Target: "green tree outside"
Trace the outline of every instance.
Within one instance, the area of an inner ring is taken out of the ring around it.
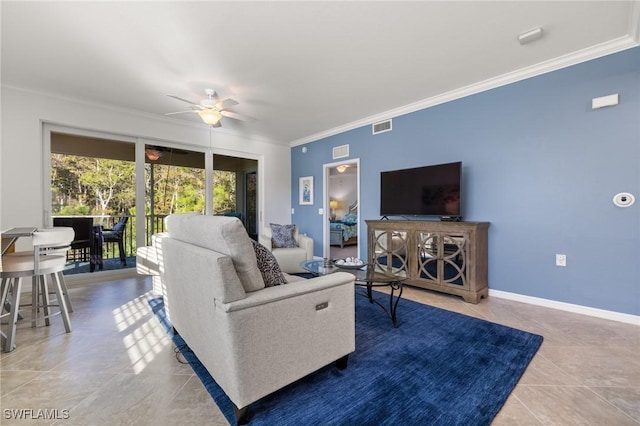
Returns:
[[[131,216],[128,231],[132,233],[129,240],[135,246],[135,162],[61,154],[51,154],[52,216],[104,216],[116,218],[122,216]],[[166,215],[174,213],[197,212],[205,213],[205,170],[196,168],[148,163],[145,166],[145,213],[148,217],[152,214],[160,220]],[[214,215],[236,210],[236,172],[214,170]],[[127,247],[127,253],[133,253],[136,247]],[[113,223],[102,223],[105,227],[110,227]],[[153,182],[151,182],[151,167],[153,167]],[[151,199],[153,193],[153,205]]]

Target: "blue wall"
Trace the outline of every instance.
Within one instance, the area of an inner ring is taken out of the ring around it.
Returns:
[[[463,215],[467,221],[489,221],[489,287],[493,289],[640,316],[640,47],[618,53],[437,106],[394,118],[393,131],[373,136],[370,125],[307,144],[308,152],[303,154],[300,147],[292,147],[292,205],[296,209],[291,221],[315,239],[315,255],[322,255],[322,217],[317,214],[322,204],[322,165],[331,162],[332,147],[350,144],[350,158],[360,158],[361,191],[359,235],[366,235],[365,219],[379,219],[379,171],[458,161],[463,161]],[[298,201],[298,177],[311,175],[315,178],[314,206],[299,206]],[[592,111],[591,99],[619,92],[620,105]],[[632,192],[638,199],[631,208],[617,208],[611,201],[615,193]],[[555,267],[555,253],[567,254],[567,267]]]

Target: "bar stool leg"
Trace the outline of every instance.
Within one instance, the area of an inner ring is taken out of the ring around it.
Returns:
[[[51,306],[50,302],[48,285],[47,283],[47,279],[45,275],[40,275],[41,289],[42,305],[44,320],[45,318],[45,325],[50,327],[50,314],[49,307]]]
[[[50,325],[49,314],[49,306],[50,304],[47,285],[44,276],[39,275],[32,277],[32,327],[36,327],[38,319],[40,316],[40,309],[42,309],[46,327]]]
[[[2,318],[9,317],[11,312],[11,305],[7,298],[11,284],[11,280],[7,278],[2,278],[0,285],[0,323],[2,322]],[[0,346],[4,347],[6,340],[7,335],[0,330]],[[3,313],[6,309],[7,313]]]
[[[8,352],[12,351],[16,347],[15,340],[16,328],[18,316],[20,297],[22,286],[22,278],[15,278],[14,285],[12,291],[12,302],[9,323],[9,327],[5,343],[5,351]]]
[[[67,307],[68,312],[71,313],[73,312],[71,301],[69,296],[68,291],[64,277],[63,272],[58,272],[57,274],[60,281],[64,296]]]
[[[54,280],[55,291],[57,296],[57,300],[60,308],[60,313],[62,317],[66,332],[69,333],[71,332],[71,327],[67,307],[65,298],[63,293],[61,284],[59,278],[57,274],[50,274],[53,276]]]
[[[10,286],[10,279],[6,278],[2,278],[0,286],[0,311],[1,317],[8,314],[1,314],[6,310],[9,314],[11,306],[7,298]]]
[[[0,301],[0,318],[9,317],[11,310],[11,302],[7,299],[9,299],[9,293],[12,286],[13,278],[2,278],[0,289],[1,296]],[[23,317],[19,311],[18,314],[18,319],[23,319]],[[6,311],[6,313],[2,314],[3,311]]]
[[[32,298],[31,307],[32,314],[31,318],[31,326],[36,328],[38,319],[40,315],[40,309],[41,285],[40,276],[32,276],[32,290],[31,294]]]

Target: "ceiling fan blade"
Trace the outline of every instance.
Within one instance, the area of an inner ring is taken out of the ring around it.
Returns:
[[[224,110],[219,112],[222,116],[238,120],[245,121],[256,121],[256,119],[245,115],[230,111],[229,111]]]
[[[238,102],[230,98],[228,98],[223,100],[216,103],[215,106],[218,110],[221,110],[229,108],[233,106],[238,105]]]
[[[174,95],[168,94],[167,95],[168,97],[185,102],[192,105],[196,105],[197,106],[198,104],[191,101]]]
[[[187,113],[194,112],[198,112],[194,110],[187,110],[185,111],[181,111],[166,113],[163,115],[173,115]]]

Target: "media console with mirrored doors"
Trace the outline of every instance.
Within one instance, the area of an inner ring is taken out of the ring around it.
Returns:
[[[400,268],[406,271],[408,277],[402,282],[414,286],[460,296],[467,302],[477,303],[488,295],[487,270],[487,238],[489,222],[455,222],[424,220],[366,220],[368,231],[368,263],[383,268]]]

